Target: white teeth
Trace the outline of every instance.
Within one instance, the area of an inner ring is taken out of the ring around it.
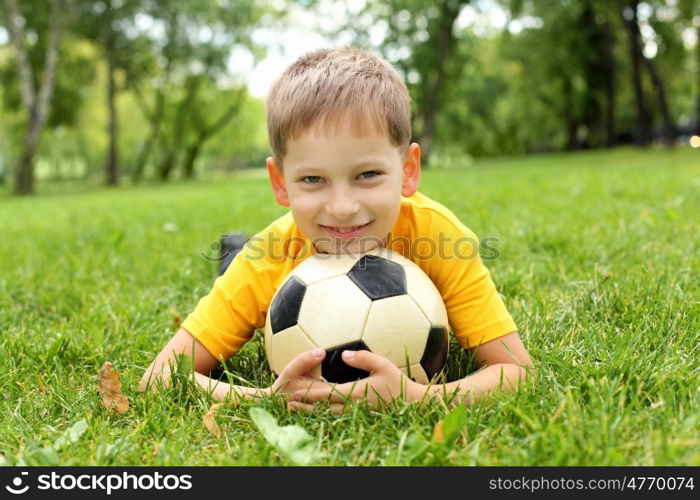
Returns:
[[[357,227],[349,228],[330,228],[333,230],[340,233],[348,233],[352,232],[356,230],[362,226],[355,226]]]
[[[354,226],[356,227],[346,228],[330,227],[328,228],[332,230],[339,233],[344,234],[352,232],[362,227],[363,226]]]

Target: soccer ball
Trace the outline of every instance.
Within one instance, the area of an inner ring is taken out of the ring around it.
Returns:
[[[270,304],[265,325],[265,350],[271,368],[278,376],[288,363],[302,352],[320,347],[327,351],[319,371],[311,374],[337,384],[364,378],[369,373],[346,365],[340,357],[343,350],[368,350],[388,358],[412,380],[426,384],[444,368],[447,359],[449,326],[445,307],[439,292],[428,276],[414,262],[386,249],[376,249],[362,255],[341,255],[319,254],[311,256],[295,268],[281,283]]]

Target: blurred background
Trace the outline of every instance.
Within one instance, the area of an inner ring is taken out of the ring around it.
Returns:
[[[0,194],[32,194],[47,186],[131,185],[223,176],[242,169],[263,167],[268,152],[263,101],[272,80],[300,55],[316,48],[352,45],[368,49],[388,59],[405,76],[414,104],[413,138],[421,144],[426,167],[463,165],[481,157],[626,147],[657,148],[700,148],[700,0],[437,0],[344,0],[259,0],[0,0]]]

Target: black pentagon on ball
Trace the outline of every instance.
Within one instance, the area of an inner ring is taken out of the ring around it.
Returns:
[[[272,333],[275,334],[297,324],[298,319],[301,306],[306,290],[306,285],[300,280],[296,276],[292,276],[283,286],[276,295],[270,307],[270,317]]]
[[[425,350],[420,362],[429,380],[431,379],[443,369],[446,362],[448,351],[448,332],[446,327],[431,327],[428,336]]]
[[[344,350],[365,350],[369,351],[369,349],[363,341],[359,340],[339,345],[326,349],[326,355],[322,363],[322,375],[325,380],[332,383],[343,383],[350,382],[367,377],[369,372],[352,367],[348,365],[342,360],[341,355]]]
[[[406,278],[404,270],[401,265],[380,256],[372,255],[365,255],[354,265],[347,275],[370,299],[375,300],[406,294],[407,292]]]

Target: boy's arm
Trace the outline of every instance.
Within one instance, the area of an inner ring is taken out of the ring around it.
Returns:
[[[140,381],[138,389],[141,393],[147,389],[158,390],[162,387],[168,387],[170,379],[171,371],[177,360],[177,356],[181,354],[191,357],[193,361],[194,371],[192,378],[197,384],[211,394],[214,399],[221,401],[230,399],[237,400],[247,398],[256,398],[274,393],[287,394],[303,389],[308,389],[318,386],[319,381],[310,376],[325,357],[325,350],[319,349],[303,352],[290,362],[271,386],[266,388],[258,388],[235,385],[213,379],[205,375],[217,366],[219,362],[205,347],[186,330],[181,328],[166,345],[145,371]]]
[[[479,400],[489,392],[498,390],[508,392],[516,389],[520,382],[533,375],[533,364],[517,332],[514,332],[485,343],[473,349],[476,359],[480,365],[484,365],[482,369],[462,379],[447,383],[430,386],[423,392],[427,396],[434,396],[443,397],[455,394],[458,399],[468,404]]]
[[[218,400],[224,400],[231,396],[246,397],[252,397],[270,394],[270,388],[262,389],[228,384],[219,380],[215,380],[205,375],[215,368],[220,363],[202,344],[182,327],[171,339],[156,357],[146,370],[141,378],[138,389],[141,393],[148,389],[157,390],[164,386],[168,386],[171,373],[171,367],[175,366],[178,355],[182,354],[192,358],[194,368],[193,379],[199,386],[212,393],[212,397]]]

